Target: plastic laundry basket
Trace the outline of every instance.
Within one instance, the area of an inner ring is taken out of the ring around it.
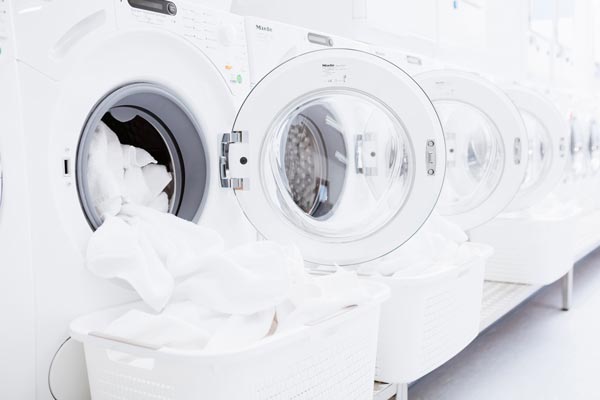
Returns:
[[[84,344],[92,400],[200,400],[233,400],[238,399],[261,400],[319,399],[326,400],[364,400],[372,398],[380,306],[390,293],[385,286],[369,283],[368,288],[373,294],[373,302],[347,309],[333,316],[292,331],[273,336],[243,350],[215,354],[167,349],[155,349],[129,343],[125,340],[103,338],[94,333],[102,331],[104,327],[131,307],[121,307],[91,314],[71,323],[72,337]]]
[[[486,266],[485,279],[504,282],[543,285],[549,284],[559,279],[572,268],[575,256],[574,243],[575,217],[550,219],[528,218],[497,218],[470,232],[471,239],[480,242],[487,243],[494,247],[494,254],[488,261]]]
[[[465,243],[473,252],[473,259],[462,265],[439,267],[406,277],[379,277],[371,278],[386,284],[391,290],[391,298],[382,308],[377,359],[376,376],[377,381],[395,383],[409,383],[423,376],[447,361],[469,344],[479,333],[480,316],[483,288],[483,277],[485,261],[492,251],[490,247],[471,243]]]

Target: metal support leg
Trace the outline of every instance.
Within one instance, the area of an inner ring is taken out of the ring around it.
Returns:
[[[402,384],[398,384],[396,395],[396,400],[408,400],[408,384],[406,383]]]
[[[567,311],[570,309],[572,300],[573,284],[573,267],[562,279],[562,310]]]

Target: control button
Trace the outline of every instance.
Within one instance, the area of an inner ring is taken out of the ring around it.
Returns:
[[[242,75],[240,74],[238,74],[236,78],[237,83],[240,84],[242,83]]]
[[[177,13],[177,6],[173,3],[168,3],[167,6],[167,10],[170,15],[176,15]]]

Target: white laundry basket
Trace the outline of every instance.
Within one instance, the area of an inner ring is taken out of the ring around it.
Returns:
[[[486,264],[485,280],[538,285],[545,285],[556,281],[572,268],[575,256],[574,241],[576,226],[574,217],[556,218],[519,218],[499,217],[471,231],[470,236],[472,240],[489,244],[494,247],[494,253]]]
[[[381,318],[376,371],[376,379],[383,382],[398,383],[409,383],[423,376],[449,360],[470,343],[479,332],[480,316],[483,288],[483,277],[485,261],[492,251],[490,247],[471,243],[465,243],[473,253],[473,258],[465,264],[436,268],[406,277],[378,277],[372,278],[387,285],[391,291],[391,299],[383,305]]]
[[[370,303],[347,309],[335,315],[290,332],[275,335],[243,350],[215,354],[167,349],[154,349],[115,338],[99,337],[96,332],[101,332],[108,323],[129,310],[131,306],[107,310],[85,316],[71,323],[72,337],[84,344],[92,400],[233,400],[237,399],[260,400],[320,399],[325,400],[363,400],[372,399],[377,337],[381,304],[390,294],[386,286],[370,283],[368,287],[374,297]]]

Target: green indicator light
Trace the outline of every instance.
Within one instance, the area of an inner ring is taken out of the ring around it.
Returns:
[[[238,81],[236,82],[241,84],[242,82],[242,75],[240,74],[238,74],[236,80]]]

